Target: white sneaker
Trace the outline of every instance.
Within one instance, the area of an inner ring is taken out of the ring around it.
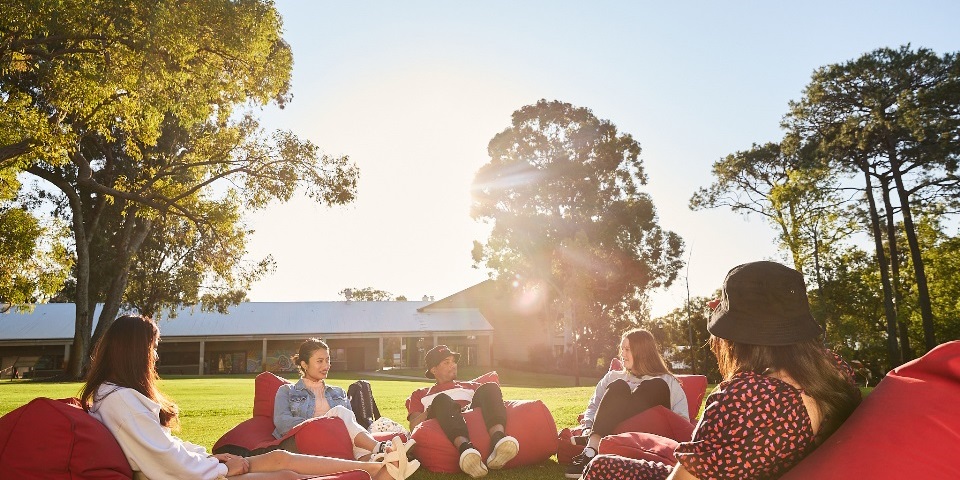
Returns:
[[[487,466],[483,463],[482,458],[479,452],[476,448],[468,448],[461,453],[459,460],[459,466],[462,471],[473,478],[478,478],[487,475],[488,471]]]
[[[513,436],[505,436],[497,442],[486,462],[487,467],[491,469],[500,469],[518,454],[519,450],[519,443]]]

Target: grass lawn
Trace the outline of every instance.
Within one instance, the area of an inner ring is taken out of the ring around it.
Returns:
[[[184,439],[209,448],[227,431],[242,421],[251,417],[254,391],[253,375],[236,376],[167,376],[160,383],[161,390],[179,404],[181,411],[181,431],[176,434]],[[499,372],[505,399],[541,399],[553,414],[559,428],[576,424],[577,416],[583,411],[599,378],[581,377],[582,387],[573,387],[573,377],[536,374],[508,370]],[[414,389],[430,385],[428,380],[389,379],[344,373],[334,373],[328,383],[345,388],[355,380],[365,379],[371,382],[381,414],[405,424],[405,400]],[[78,396],[82,383],[38,383],[17,380],[0,382],[0,416],[38,397],[60,398]],[[506,471],[493,471],[485,478],[530,480],[539,479],[562,479],[564,468],[557,464],[555,457],[539,465]],[[433,480],[453,478],[470,479],[467,475],[436,474],[423,470],[414,475],[414,479]],[[479,369],[461,368],[459,377],[470,379],[485,373]],[[422,371],[390,371],[390,373],[401,375],[422,376]],[[296,376],[288,376],[289,380],[296,380]]]

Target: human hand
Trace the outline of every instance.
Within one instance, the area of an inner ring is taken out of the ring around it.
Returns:
[[[250,469],[249,461],[244,457],[228,454],[219,454],[214,456],[228,467],[227,476],[234,476],[248,473]]]

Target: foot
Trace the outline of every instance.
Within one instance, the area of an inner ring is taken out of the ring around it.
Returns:
[[[393,439],[391,443],[392,449],[384,454],[383,461],[385,468],[391,477],[396,480],[403,480],[409,478],[419,467],[421,463],[417,460],[407,460],[407,452],[416,442],[412,439],[405,443],[398,436]]]
[[[582,453],[573,458],[571,463],[566,470],[565,477],[569,479],[580,479],[587,463],[595,457],[597,453],[592,447],[586,447]]]
[[[471,446],[461,452],[459,460],[459,466],[462,471],[473,478],[477,478],[485,476],[488,472],[488,468],[483,462],[482,458],[478,450]]]
[[[519,448],[519,443],[513,436],[504,436],[497,441],[494,445],[491,453],[486,462],[486,466],[490,469],[500,469],[518,454]]]

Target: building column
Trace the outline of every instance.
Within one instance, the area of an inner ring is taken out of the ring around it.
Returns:
[[[199,358],[198,375],[204,375],[204,370],[203,366],[204,364],[204,360],[205,342],[202,340],[200,341]]]
[[[439,338],[434,332],[432,339],[432,346],[437,346],[438,344],[438,338]]]
[[[381,336],[379,339],[378,369],[382,369],[385,364],[384,351],[384,338]]]
[[[265,337],[262,342],[262,346],[261,367],[261,371],[266,371],[267,351],[267,340]]]
[[[64,345],[64,357],[65,361],[69,362],[70,356],[71,347],[72,345],[68,343],[69,344]]]

